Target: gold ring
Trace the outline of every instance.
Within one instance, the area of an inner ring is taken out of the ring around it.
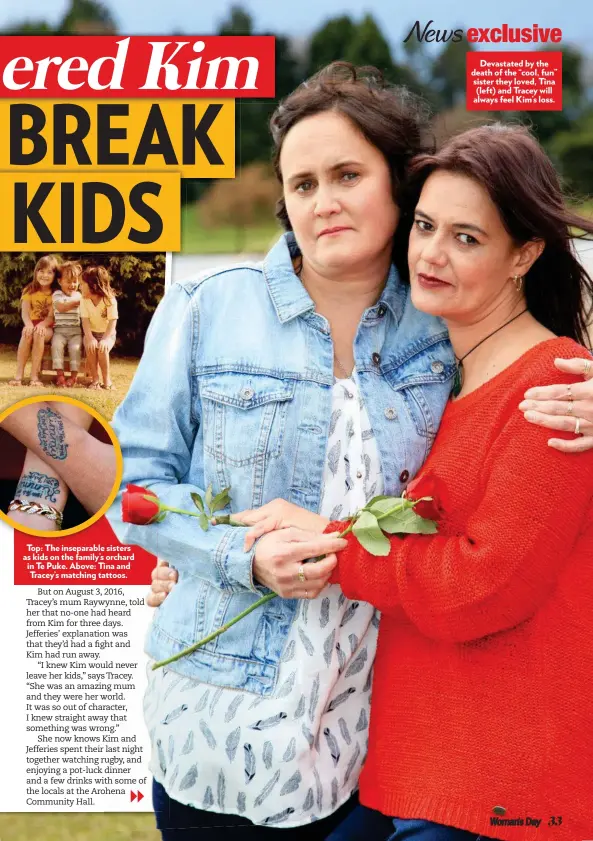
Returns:
[[[580,418],[578,417],[576,418],[575,419],[575,429],[574,431],[576,435],[580,435]]]
[[[588,375],[591,370],[593,364],[591,360],[585,360],[584,364],[583,373],[584,376],[588,376]]]
[[[298,571],[297,576],[298,574],[298,579],[300,583],[304,583],[306,580],[306,578],[304,570],[304,566],[305,565],[301,564]]]
[[[569,402],[571,402],[572,403],[574,398],[573,397],[571,389],[571,384],[567,385],[568,398]]]

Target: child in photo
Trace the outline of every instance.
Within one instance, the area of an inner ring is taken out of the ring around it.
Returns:
[[[72,387],[76,384],[80,366],[82,341],[80,307],[82,296],[78,288],[82,269],[79,263],[70,261],[62,264],[58,271],[58,281],[60,288],[53,293],[52,297],[55,325],[52,340],[52,364],[57,373],[55,387]],[[64,374],[64,353],[67,346],[70,366],[70,376],[67,381]]]
[[[24,288],[21,298],[21,312],[24,325],[17,352],[17,368],[15,376],[8,384],[12,386],[21,386],[27,361],[31,356],[31,372],[30,385],[36,387],[44,385],[39,378],[45,344],[51,340],[53,334],[54,314],[52,304],[52,288],[59,269],[59,260],[53,255],[46,255],[38,260],[35,266],[33,280]]]
[[[80,285],[82,296],[80,312],[88,363],[88,372],[91,377],[91,382],[87,387],[91,389],[105,388],[109,390],[113,388],[110,375],[110,364],[109,355],[116,339],[116,326],[118,315],[117,304],[109,273],[104,266],[91,266],[83,271]],[[102,375],[103,385],[100,381],[99,369]]]

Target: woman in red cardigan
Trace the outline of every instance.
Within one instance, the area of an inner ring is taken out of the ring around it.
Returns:
[[[393,537],[388,557],[370,556],[350,534],[333,574],[348,598],[372,602],[382,613],[374,678],[368,757],[359,783],[362,806],[331,837],[331,841],[386,837],[414,841],[472,841],[477,838],[574,840],[593,838],[593,528],[593,454],[568,455],[546,445],[548,434],[541,426],[526,424],[518,408],[529,409],[523,395],[531,386],[552,383],[555,357],[576,358],[574,375],[565,374],[564,412],[571,425],[566,440],[582,433],[582,422],[573,414],[573,389],[587,368],[585,301],[592,283],[570,250],[570,226],[592,231],[593,226],[566,211],[552,164],[526,129],[496,125],[472,130],[450,141],[439,154],[416,159],[411,179],[419,195],[410,238],[409,257],[413,304],[445,319],[458,362],[458,383],[419,481],[436,482],[438,501],[443,512],[437,535]],[[286,504],[271,503],[250,516],[256,537],[272,524],[334,531],[345,527]],[[389,817],[389,823],[381,827],[379,813]]]

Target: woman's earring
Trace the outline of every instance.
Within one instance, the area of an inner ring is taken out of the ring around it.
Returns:
[[[524,279],[523,276],[517,275],[512,276],[512,280],[515,286],[518,293],[521,293],[523,286]]]

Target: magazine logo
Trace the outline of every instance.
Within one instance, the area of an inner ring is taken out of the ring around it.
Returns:
[[[487,28],[468,28],[466,36],[468,43],[560,43],[562,39],[562,30],[558,28],[547,28],[534,24],[530,27],[512,27],[505,23],[499,27]],[[463,29],[436,29],[430,28],[435,21],[431,20],[422,27],[421,21],[416,21],[403,42],[405,43],[414,36],[419,42],[459,42],[463,40],[464,33]]]

